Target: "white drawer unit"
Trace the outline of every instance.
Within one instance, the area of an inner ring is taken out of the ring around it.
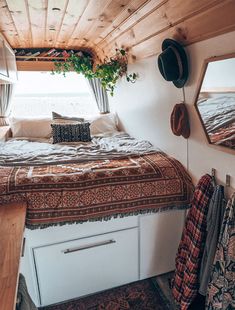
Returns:
[[[44,306],[55,303],[100,291],[138,280],[139,276],[138,271],[139,262],[138,261],[138,228],[132,228],[119,231],[98,235],[91,237],[85,237],[80,239],[43,246],[33,248],[33,252],[37,277],[39,293],[40,304]]]
[[[112,219],[110,221],[94,222],[53,227],[40,230],[32,230],[26,229],[25,234],[26,240],[25,255],[21,262],[21,272],[25,275],[29,292],[37,306],[43,306],[95,293],[107,289],[174,270],[175,256],[181,235],[184,222],[184,211],[170,211],[146,215],[139,215],[122,218]]]

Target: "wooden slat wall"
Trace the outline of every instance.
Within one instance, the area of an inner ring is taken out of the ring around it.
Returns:
[[[28,4],[29,16],[31,22],[32,42],[32,46],[39,47],[39,46],[43,46],[45,43],[46,26],[47,18],[46,20],[47,1],[45,0],[40,1],[40,0],[37,1],[33,0],[28,0]],[[45,12],[45,14],[38,14],[38,12]]]
[[[67,47],[69,41],[71,37],[75,38],[72,44],[76,46],[78,40],[79,39],[74,37],[74,32],[75,32],[82,16],[89,2],[89,0],[70,0],[67,5],[66,12],[65,16],[64,17],[59,34],[57,38],[57,43],[56,41],[55,47]]]
[[[24,1],[5,0],[13,21],[17,30],[18,35],[20,43],[23,47],[27,47],[27,45],[32,45],[32,34],[31,23],[29,15],[28,6],[26,8],[25,3]]]
[[[160,52],[162,42],[166,37],[174,38],[186,45],[227,32],[235,30],[235,0],[138,0],[19,0],[0,0],[0,30],[13,48],[27,48],[40,47],[49,48],[53,47],[71,49],[85,48],[91,51],[101,59],[114,53],[116,48],[128,48],[132,57],[140,59]]]
[[[230,1],[223,0],[223,4],[220,0],[220,4],[212,7],[211,8],[193,16],[190,18],[174,26],[159,34],[154,36],[139,44],[134,46],[132,50],[133,54],[136,54],[139,59],[153,55],[159,53],[161,49],[161,43],[166,37],[170,37],[175,39],[181,42],[182,44],[187,45],[212,37],[234,30],[235,30],[235,0],[228,0]]]
[[[107,36],[120,28],[130,16],[134,14],[137,19],[138,14],[139,13],[137,13],[140,8],[145,6],[149,0],[144,0],[146,1],[140,0],[133,0],[128,3],[118,15],[114,16],[113,17],[112,23],[104,28],[100,35],[95,38],[94,42],[97,44],[104,40]]]

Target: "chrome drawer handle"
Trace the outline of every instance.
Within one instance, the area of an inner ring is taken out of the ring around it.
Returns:
[[[62,253],[67,254],[74,252],[88,249],[101,246],[115,243],[117,242],[113,239],[111,239],[109,240],[104,241],[88,244],[90,245],[86,245],[78,247],[71,248],[63,250],[62,249]]]

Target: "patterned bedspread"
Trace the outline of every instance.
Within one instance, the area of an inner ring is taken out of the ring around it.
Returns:
[[[181,164],[176,160],[160,152],[129,156],[124,158],[60,164],[56,165],[0,167],[0,204],[16,201],[26,201],[28,206],[26,222],[26,226],[30,228],[42,228],[53,225],[59,225],[67,223],[104,220],[114,217],[179,208],[187,208],[193,189],[191,179]]]

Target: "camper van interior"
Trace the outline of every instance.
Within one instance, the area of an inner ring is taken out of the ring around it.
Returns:
[[[0,0],[0,310],[188,310],[235,310],[235,57],[235,0]]]

